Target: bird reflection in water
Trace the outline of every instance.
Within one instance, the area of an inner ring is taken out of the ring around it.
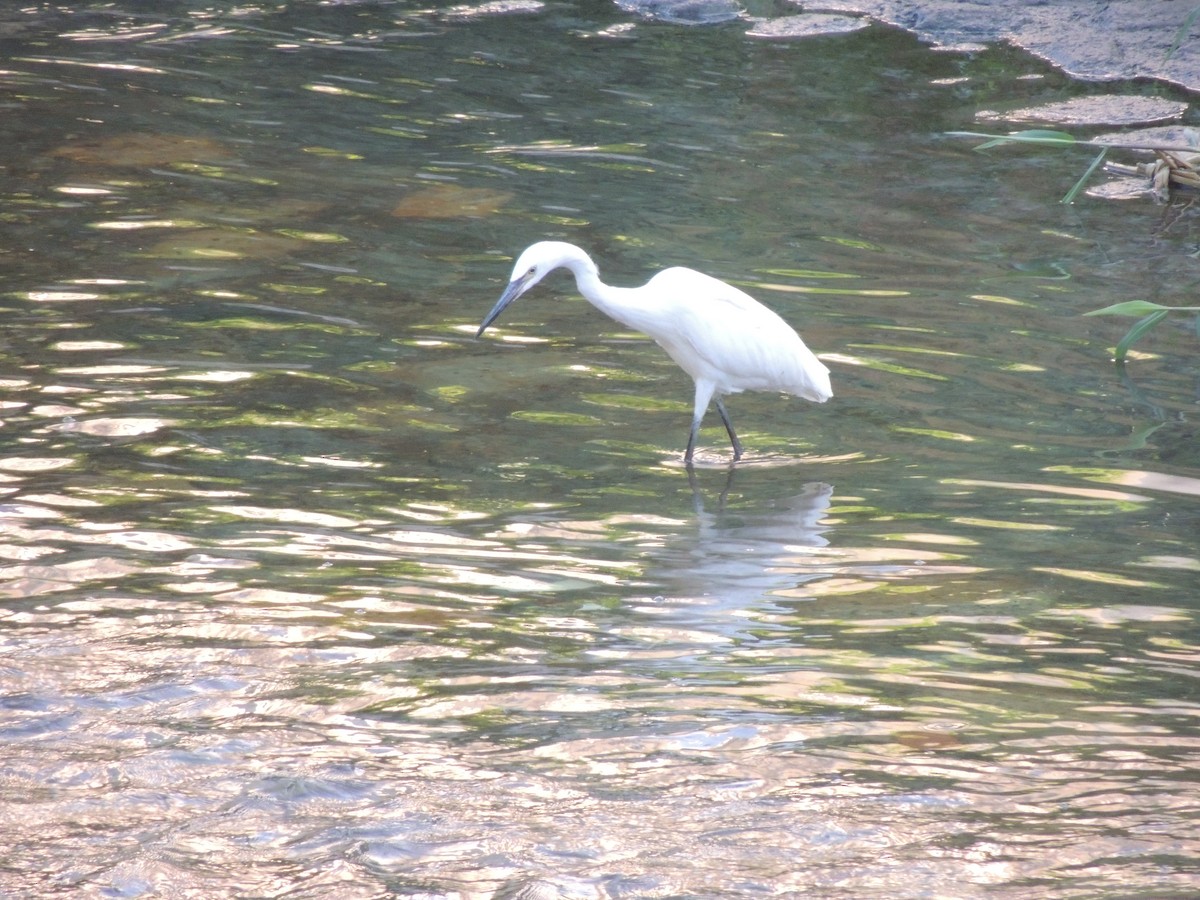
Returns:
[[[766,496],[752,506],[743,501],[734,509],[726,504],[736,474],[732,469],[713,511],[707,511],[694,477],[691,481],[697,528],[690,534],[681,534],[655,555],[656,563],[645,575],[658,586],[662,596],[643,610],[668,615],[678,624],[679,617],[702,620],[704,630],[736,631],[747,623],[729,619],[731,610],[760,612],[786,598],[804,598],[805,584],[832,576],[840,562],[826,565],[829,525],[824,524],[832,499],[834,486],[821,482],[804,483],[798,492],[785,496]]]

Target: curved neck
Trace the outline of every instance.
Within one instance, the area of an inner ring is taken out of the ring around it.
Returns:
[[[581,258],[571,258],[562,264],[573,272],[579,293],[600,311],[621,323],[637,330],[649,333],[646,327],[649,321],[645,315],[643,307],[632,295],[637,289],[617,287],[606,284],[600,279],[597,267],[589,257],[581,253]]]

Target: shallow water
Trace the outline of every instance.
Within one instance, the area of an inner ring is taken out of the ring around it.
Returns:
[[[1182,316],[1143,336],[1124,371],[1109,356],[1129,322],[1079,315],[1128,298],[1190,306],[1198,235],[1193,211],[1141,201],[1057,203],[1089,158],[1017,149],[980,154],[945,132],[980,129],[975,115],[1088,93],[1017,53],[938,54],[886,28],[785,43],[747,38],[745,22],[704,29],[652,22],[601,3],[555,5],[529,13],[382,4],[78,5],[0,13],[0,206],[4,330],[0,347],[3,740],[1,888],[9,896],[381,897],[1108,896],[1190,894],[1200,865],[1197,714],[1197,334]],[[527,242],[568,238],[593,252],[609,282],[633,285],[666,264],[692,265],[741,285],[793,322],[833,371],[835,399],[823,406],[757,393],[728,402],[749,455],[732,469],[719,420],[709,421],[693,477],[682,466],[692,385],[653,344],[601,317],[558,275],[523,299],[480,341],[473,335]]]

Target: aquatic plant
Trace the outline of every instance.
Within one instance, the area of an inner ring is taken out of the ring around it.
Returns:
[[[1086,316],[1109,315],[1132,316],[1140,317],[1116,346],[1114,353],[1114,360],[1119,363],[1123,362],[1131,345],[1143,334],[1172,312],[1200,312],[1200,306],[1180,307],[1170,307],[1143,300],[1132,300],[1084,313]],[[1200,315],[1196,321],[1196,331],[1200,337]]]
[[[1153,146],[1141,144],[1123,144],[1106,141],[1078,140],[1068,133],[1050,130],[1028,130],[1000,136],[969,132],[950,132],[951,136],[985,138],[989,139],[975,148],[979,151],[1009,143],[1030,143],[1055,146],[1097,146],[1102,148],[1082,176],[1059,202],[1071,203],[1083,189],[1089,178],[1103,162],[1109,149],[1149,150],[1155,154],[1155,161],[1127,167],[1109,162],[1108,168],[1126,174],[1143,175],[1150,179],[1152,194],[1160,201],[1165,200],[1172,185],[1200,189],[1200,146],[1191,133],[1187,135],[1195,146],[1185,147]],[[1200,307],[1170,307],[1142,300],[1130,300],[1083,314],[1088,316],[1105,315],[1135,316],[1140,318],[1116,345],[1113,357],[1117,363],[1123,363],[1132,344],[1171,312],[1200,312]],[[1200,336],[1200,317],[1196,317],[1196,331]]]
[[[1132,166],[1109,162],[1107,168],[1125,175],[1144,175],[1150,180],[1151,191],[1157,201],[1165,201],[1170,186],[1200,188],[1200,136],[1186,135],[1194,143],[1189,146],[1158,145],[1151,143],[1120,143],[1108,140],[1081,140],[1066,132],[1043,129],[1031,129],[1004,135],[970,132],[948,132],[951,137],[987,138],[986,142],[975,147],[976,152],[1011,143],[1027,143],[1063,147],[1100,147],[1100,151],[1076,183],[1059,201],[1065,204],[1073,203],[1090,178],[1105,160],[1108,152],[1114,149],[1149,151],[1155,155],[1155,161]]]

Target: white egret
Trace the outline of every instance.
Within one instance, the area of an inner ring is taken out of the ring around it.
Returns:
[[[723,403],[722,395],[749,390],[781,391],[821,403],[832,397],[829,372],[784,320],[744,292],[720,280],[688,268],[674,267],[661,271],[640,288],[611,287],[600,280],[597,266],[585,251],[567,242],[548,241],[532,244],[517,259],[510,282],[477,331],[478,338],[510,304],[557,268],[567,268],[574,274],[578,291],[595,307],[617,321],[654,339],[696,383],[693,416],[684,462],[691,466],[700,424],[713,397],[732,444],[735,462],[744,451]]]

